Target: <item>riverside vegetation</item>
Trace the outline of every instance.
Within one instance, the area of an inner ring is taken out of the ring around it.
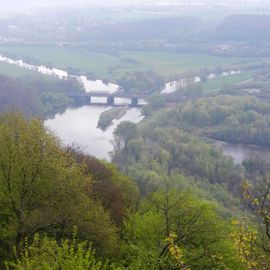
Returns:
[[[82,93],[84,90],[80,84],[74,79],[62,80],[54,78],[50,78],[43,76],[32,76],[20,78],[13,78],[0,74],[0,112],[3,112],[11,108],[15,110],[19,110],[29,116],[36,115],[43,116],[73,104],[75,102],[67,95],[75,92]]]
[[[102,113],[101,114],[98,123],[98,128],[102,128],[100,129],[105,130],[113,123],[111,122],[115,119],[118,120],[124,116],[128,110],[128,106],[124,107],[117,108],[112,108]]]
[[[0,68],[10,77],[0,75],[0,269],[19,270],[243,270],[269,270],[270,260],[270,187],[269,161],[256,156],[249,156],[241,165],[237,165],[212,144],[213,139],[269,146],[270,142],[269,93],[270,82],[269,65],[269,16],[237,15],[212,21],[194,17],[175,17],[176,12],[165,18],[149,18],[132,21],[94,20],[90,16],[98,17],[105,10],[89,12],[85,20],[77,20],[78,11],[67,12],[61,9],[61,18],[56,14],[41,21],[24,17],[1,20],[0,35],[14,42],[13,46],[1,46],[0,51],[30,63],[52,65],[70,72],[117,82],[127,94],[149,94],[148,104],[142,108],[146,119],[137,125],[123,121],[114,132],[114,150],[111,163],[99,160],[85,153],[78,147],[67,147],[51,132],[44,127],[43,121],[37,118],[75,104],[67,95],[84,91],[75,80],[57,80],[22,72],[2,63]],[[187,78],[188,85],[166,96],[160,94],[165,82]],[[105,129],[114,118],[122,117],[123,110],[114,109],[108,113],[103,114],[99,124]],[[238,77],[222,77],[207,81],[210,74],[219,74],[232,70],[242,70]],[[112,14],[140,16],[140,11],[123,10]],[[201,81],[194,85],[194,76],[200,76]],[[21,40],[23,44],[16,44],[15,40]],[[53,43],[48,46],[48,39]]]
[[[209,142],[209,138],[269,145],[269,108],[267,100],[247,95],[236,86],[222,87],[219,95],[205,96],[200,85],[189,85],[183,89],[178,89],[174,96],[186,96],[187,100],[170,105],[166,104],[166,97],[156,94],[149,98],[149,104],[142,109],[146,119],[138,125],[123,121],[114,132],[114,151],[111,163],[100,161],[73,147],[65,147],[58,138],[44,127],[42,122],[32,115],[41,115],[48,110],[68,105],[71,101],[60,98],[55,103],[55,97],[81,88],[73,81],[65,81],[40,79],[36,81],[31,78],[27,81],[2,76],[2,111],[12,108],[21,109],[28,118],[17,112],[2,112],[0,119],[0,242],[1,269],[79,269],[126,269],[135,270],[204,269],[267,270],[269,263],[269,218],[270,214],[269,187],[269,163],[254,156],[246,160],[240,165],[235,165],[232,159],[225,156]],[[157,75],[149,72],[149,78],[138,86],[132,74],[126,82],[132,92],[146,84],[162,83],[153,79]],[[264,84],[263,93],[267,93],[268,86]],[[14,89],[14,95],[8,95],[9,89]]]
[[[269,185],[268,171],[260,172],[252,169],[254,183],[242,182],[244,175],[251,178],[251,174],[239,166],[235,166],[230,158],[224,157],[221,151],[215,150],[197,138],[171,126],[173,121],[178,121],[179,114],[169,112],[143,122],[138,128],[134,123],[122,122],[115,131],[115,152],[114,161],[135,180],[123,174],[113,165],[96,159],[83,153],[79,149],[63,147],[59,139],[44,128],[42,122],[36,118],[26,119],[21,115],[13,112],[2,114],[0,118],[0,205],[1,269],[161,269],[267,269],[269,257],[267,249],[270,242],[268,235],[269,196],[264,193]],[[241,207],[241,196],[250,207],[251,211],[245,213]]]

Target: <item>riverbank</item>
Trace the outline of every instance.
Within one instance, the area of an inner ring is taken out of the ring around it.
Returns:
[[[126,106],[127,107],[113,108],[112,108],[104,112],[102,112],[99,118],[99,119],[97,127],[104,131],[112,124],[113,120],[118,120],[122,118],[127,112],[128,111],[128,107]]]
[[[260,157],[260,159],[262,159],[266,162],[270,162],[270,147],[265,147],[260,145],[256,145],[240,143],[234,143],[223,141],[211,139],[211,142],[212,140],[214,146],[222,150],[224,154],[224,155],[229,156],[232,158],[235,164],[242,164],[243,161],[253,157]]]
[[[110,154],[113,150],[113,133],[119,123],[123,121],[129,121],[135,123],[139,123],[144,118],[138,108],[129,108],[123,117],[118,120],[117,119],[113,120],[111,125],[104,131],[97,127],[97,126],[101,113],[108,111],[109,107],[105,106],[90,106],[86,105],[78,108],[69,108],[63,113],[57,114],[52,118],[46,120],[44,124],[48,128],[54,132],[62,141],[64,145],[79,145],[83,151],[100,159],[104,159],[108,161],[111,159]]]
[[[40,63],[48,63],[60,69],[68,70],[68,66],[82,74],[93,74],[96,78],[103,79],[113,82],[117,82],[127,71],[132,72],[139,70],[152,70],[168,78],[177,74],[182,74],[183,72],[198,71],[204,68],[213,69],[218,66],[235,69],[241,62],[254,60],[258,59],[254,57],[241,58],[243,57],[225,57],[211,56],[204,54],[175,53],[160,51],[141,51],[143,50],[131,51],[119,50],[117,54],[90,51],[80,48],[75,48],[63,47],[56,45],[49,46],[40,44],[38,45],[14,44],[11,46],[0,46],[0,53],[23,59],[34,59]]]

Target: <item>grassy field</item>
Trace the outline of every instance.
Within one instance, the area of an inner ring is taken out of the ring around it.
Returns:
[[[230,66],[241,62],[248,59],[238,58],[231,58],[207,56],[207,55],[158,52],[124,51],[114,55],[102,53],[89,52],[82,49],[71,49],[58,46],[52,47],[24,46],[12,46],[6,47],[0,46],[0,53],[8,52],[9,53],[21,57],[31,57],[39,60],[43,63],[67,70],[66,69],[69,67],[80,69],[82,73],[90,72],[95,74],[98,78],[111,80],[114,81],[127,72],[131,72],[137,70],[153,70],[163,75],[168,76],[178,74],[190,70],[196,70],[205,67],[212,68],[218,66]]]
[[[170,10],[165,11],[137,10],[139,9],[133,10],[117,10],[113,11],[111,10],[105,11],[107,10],[102,10],[101,12],[89,10],[89,14],[94,18],[99,19],[105,19],[110,18],[113,20],[121,22],[131,22],[152,19],[166,18],[175,17],[197,17],[208,21],[215,22],[219,22],[223,20],[227,16],[232,14],[232,10],[225,10],[218,8],[212,8],[208,10],[204,8],[201,9],[199,8],[184,9],[182,10],[176,8],[174,11]],[[243,12],[239,9],[239,13]],[[247,12],[251,12],[251,10],[247,10]]]
[[[253,78],[254,76],[252,73],[248,72],[244,73],[235,75],[228,76],[215,78],[210,80],[208,80],[204,83],[201,84],[204,91],[204,92],[209,93],[220,89],[223,85],[227,84],[231,84],[234,85],[242,82]]]
[[[11,54],[15,55],[19,57],[30,57],[34,58],[47,65],[51,65],[59,68],[66,69],[69,67],[77,68],[84,72],[92,72],[103,77],[107,72],[107,70],[110,66],[117,65],[118,61],[116,57],[105,54],[97,53],[90,53],[80,50],[69,49],[58,47],[13,47],[0,47],[0,53],[7,52]]]
[[[217,57],[205,55],[195,54],[168,53],[162,52],[138,52],[130,51],[128,52],[124,52],[125,56],[135,60],[139,62],[138,66],[143,66],[147,69],[151,69],[161,74],[166,75],[172,75],[177,74],[191,70],[197,70],[201,68],[213,68],[217,66],[228,66],[236,64],[244,60],[241,58],[233,58]]]
[[[38,77],[42,77],[43,75],[37,72],[25,69],[25,68],[18,67],[14,65],[6,63],[0,62],[0,74],[8,76],[15,78],[29,77],[33,78]]]

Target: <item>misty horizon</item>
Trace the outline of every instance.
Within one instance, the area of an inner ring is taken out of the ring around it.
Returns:
[[[191,1],[181,0],[162,0],[158,1],[150,0],[137,0],[136,2],[129,0],[113,0],[109,1],[103,0],[98,1],[96,0],[60,0],[56,1],[50,0],[43,1],[37,0],[36,1],[32,0],[20,1],[22,0],[11,0],[7,2],[2,0],[0,1],[1,5],[0,10],[6,10],[4,9],[20,11],[18,10],[25,10],[31,8],[53,7],[57,7],[78,6],[76,7],[85,6],[97,6],[95,7],[102,6],[124,6],[129,5],[133,6],[140,5],[168,5],[181,4],[185,5],[202,4],[217,5],[215,4],[230,5],[239,5],[239,6],[247,4],[258,5],[264,5],[269,3],[269,0],[249,0],[229,1],[224,2],[220,0],[212,1],[214,0],[195,0]]]

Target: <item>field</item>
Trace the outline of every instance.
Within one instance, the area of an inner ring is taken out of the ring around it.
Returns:
[[[38,60],[42,63],[46,65],[51,65],[58,68],[65,69],[65,70],[70,67],[79,69],[83,72],[91,72],[104,77],[107,72],[108,67],[112,66],[117,64],[117,58],[106,54],[96,53],[89,53],[81,50],[69,49],[58,47],[26,47],[0,47],[0,53],[8,52],[10,54],[19,57],[30,57]]]
[[[168,11],[169,12],[163,11],[142,11],[137,10],[125,12],[121,11],[117,12],[117,11],[112,13],[111,11],[106,13],[103,9],[102,13],[91,13],[92,17],[99,18],[110,18],[116,21],[123,22],[131,22],[145,20],[151,19],[166,18],[173,17],[177,17],[181,16],[181,13]]]
[[[213,68],[217,66],[229,66],[241,63],[242,61],[248,59],[238,58],[234,58],[216,57],[204,55],[194,54],[168,53],[164,52],[122,51],[116,54],[111,54],[90,52],[82,49],[74,49],[57,46],[44,47],[40,46],[12,46],[6,47],[0,46],[0,53],[4,53],[7,52],[18,57],[30,57],[39,60],[41,63],[67,70],[70,67],[79,69],[81,73],[93,73],[99,78],[115,81],[127,72],[131,72],[137,70],[153,70],[165,76],[169,76],[182,73],[191,70],[197,70],[204,67],[209,68]]]
[[[233,11],[238,12],[231,9],[225,10],[218,8],[213,7],[209,9],[205,9],[204,7],[200,8],[196,7],[196,8],[189,7],[184,9],[176,8],[175,7],[173,11],[171,6],[171,9],[166,11],[162,9],[153,11],[149,10],[119,10],[111,11],[110,9],[107,13],[105,9],[100,12],[96,12],[98,11],[93,12],[90,10],[88,11],[93,18],[102,19],[102,18],[106,19],[110,18],[115,21],[124,22],[131,22],[151,19],[155,19],[164,18],[184,16],[185,17],[198,17],[204,20],[215,22],[219,22],[223,20],[226,16],[231,15]],[[247,8],[246,12],[248,13],[252,12],[251,8]],[[237,11],[241,13],[241,10]]]
[[[171,53],[159,52],[137,52],[131,51],[129,52],[123,52],[125,57],[133,59],[138,62],[137,64],[137,68],[151,69],[163,75],[168,76],[173,75],[192,70],[197,70],[201,68],[213,68],[217,66],[230,66],[236,64],[244,60],[240,58],[230,58],[207,56],[208,55],[192,54]],[[130,67],[131,70],[135,68],[134,66]],[[120,68],[119,70],[123,72]]]
[[[37,72],[25,69],[26,68],[17,67],[17,66],[6,63],[0,62],[0,74],[1,74],[15,78],[21,78],[26,76],[29,77],[33,78],[35,77],[39,77],[43,76],[43,75]]]
[[[234,75],[223,77],[219,77],[209,80],[208,80],[204,83],[201,84],[204,91],[207,92],[212,92],[216,90],[219,90],[222,86],[226,84],[230,84],[234,85],[253,78],[253,74],[249,72],[244,73],[235,75]]]

